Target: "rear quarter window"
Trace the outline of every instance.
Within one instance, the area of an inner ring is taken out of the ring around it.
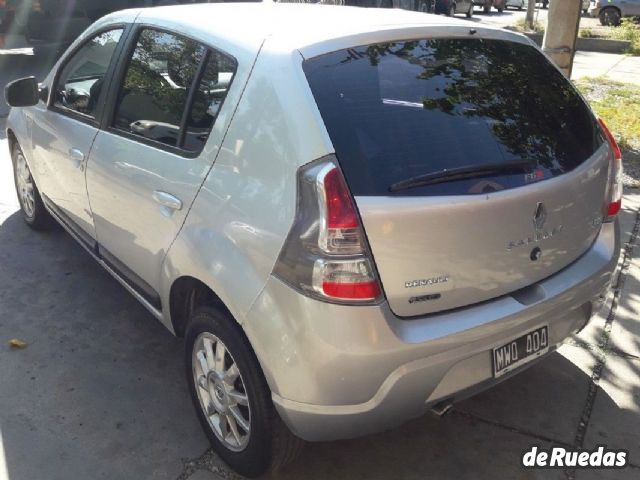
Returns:
[[[593,114],[570,82],[536,49],[528,45],[506,41],[479,39],[427,39],[368,45],[338,51],[306,60],[303,68],[353,195],[443,195],[480,193],[516,187],[569,172],[592,155],[603,142]],[[517,162],[522,160],[532,167],[526,171],[508,172],[393,192],[388,189],[391,185],[409,178],[455,168]]]

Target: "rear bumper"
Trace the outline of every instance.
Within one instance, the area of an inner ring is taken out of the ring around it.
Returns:
[[[521,291],[470,307],[410,320],[401,320],[394,316],[386,303],[378,306],[360,307],[331,305],[304,297],[275,278],[271,279],[247,315],[244,327],[260,361],[272,391],[273,401],[281,416],[294,433],[306,440],[319,441],[355,437],[391,428],[423,414],[433,405],[443,401],[456,401],[505,379],[506,375],[497,380],[492,377],[491,349],[544,324],[548,324],[550,345],[557,345],[569,335],[584,327],[609,284],[616,265],[620,247],[618,225],[605,224],[592,247],[578,260],[557,274]]]

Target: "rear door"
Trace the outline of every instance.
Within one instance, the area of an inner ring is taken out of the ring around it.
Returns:
[[[215,157],[223,132],[222,128],[214,128],[214,121],[225,112],[222,107],[236,72],[236,61],[231,57],[180,34],[149,27],[140,27],[132,36],[130,52],[122,63],[110,97],[114,99],[105,115],[104,126],[95,139],[87,173],[87,186],[94,215],[100,254],[106,262],[126,279],[155,307],[159,307],[158,289],[161,265],[167,250],[180,228],[191,204]],[[211,148],[204,148],[210,135],[214,136]]]
[[[357,203],[388,302],[398,316],[412,316],[465,306],[512,292],[545,278],[573,262],[591,245],[600,228],[607,185],[610,151],[604,143],[592,112],[570,84],[537,49],[525,44],[489,39],[430,39],[370,45],[330,53],[305,61],[304,68],[344,174]]]
[[[89,243],[93,243],[95,238],[94,224],[88,200],[85,181],[85,170],[86,162],[98,129],[98,122],[107,82],[116,58],[125,27],[112,27],[97,33],[72,52],[60,67],[53,84],[49,107],[42,103],[35,107],[38,111],[33,117],[32,137],[33,141],[33,154],[40,171],[41,188],[46,201],[78,235]]]

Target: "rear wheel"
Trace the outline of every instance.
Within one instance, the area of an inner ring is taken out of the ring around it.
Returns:
[[[621,14],[619,10],[615,8],[611,7],[607,7],[600,11],[599,17],[601,25],[608,26],[618,26],[621,21]]]
[[[185,335],[187,376],[192,399],[200,421],[215,451],[237,472],[248,477],[256,477],[269,470],[277,470],[293,460],[301,449],[302,441],[291,434],[278,415],[271,400],[271,394],[255,356],[242,330],[229,315],[208,307],[197,308],[192,315]]]
[[[12,157],[14,172],[14,182],[23,218],[30,227],[40,230],[49,228],[53,223],[52,219],[49,213],[45,208],[25,157],[20,147],[16,144],[12,149]]]

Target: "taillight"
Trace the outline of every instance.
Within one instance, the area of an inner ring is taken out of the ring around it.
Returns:
[[[378,303],[381,299],[382,293],[359,217],[354,202],[334,156],[329,156],[301,167],[298,173],[297,208],[295,220],[273,272],[285,282],[306,295],[326,301],[351,304]]]
[[[607,140],[610,146],[612,154],[609,171],[609,183],[606,196],[603,222],[611,222],[621,209],[623,191],[622,172],[623,174],[622,163],[622,153],[614,137],[604,121],[600,117],[598,121]]]

